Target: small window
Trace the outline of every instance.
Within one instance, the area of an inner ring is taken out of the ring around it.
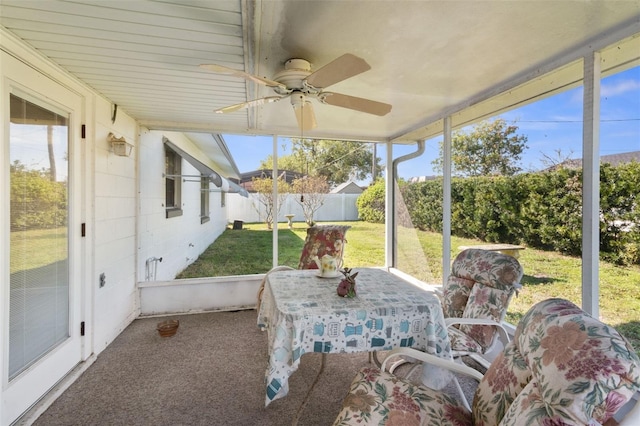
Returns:
[[[182,159],[176,152],[165,146],[165,180],[166,200],[165,204],[166,208],[166,218],[169,218],[182,215],[181,202],[181,165]]]
[[[209,221],[210,219],[209,215],[210,181],[209,177],[202,177],[201,180],[201,224]]]

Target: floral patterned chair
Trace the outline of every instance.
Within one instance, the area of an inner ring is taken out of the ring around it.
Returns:
[[[315,225],[307,229],[307,234],[297,269],[318,269],[314,259],[316,256],[320,258],[327,254],[340,260],[339,264],[341,264],[343,256],[346,233],[350,226],[346,225]],[[267,275],[277,270],[292,269],[286,266],[276,266],[268,272],[263,279],[259,288],[257,299],[257,305],[256,309],[259,311]]]
[[[502,324],[510,301],[513,296],[521,286],[520,281],[523,275],[523,270],[518,260],[511,256],[497,252],[479,249],[466,249],[458,254],[452,264],[451,272],[442,290],[441,301],[451,343],[452,354],[456,359],[468,355],[485,368],[491,363],[481,356],[492,351],[499,339],[505,346],[509,341],[508,333]],[[388,370],[392,373],[398,367],[407,361],[399,358]]]
[[[513,339],[492,363],[477,387],[471,410],[465,408],[465,404],[445,393],[414,384],[384,371],[387,361],[396,355],[409,356],[478,378],[481,374],[467,366],[408,348],[395,349],[384,361],[382,371],[375,368],[363,368],[353,381],[334,426],[343,425],[456,425],[505,425],[638,425],[640,421],[640,402],[636,402],[640,389],[640,360],[629,343],[614,329],[591,317],[569,301],[561,299],[549,299],[533,306],[520,321]]]
[[[299,262],[298,269],[318,269],[314,259],[316,256],[320,258],[327,254],[342,261],[344,248],[346,241],[346,233],[350,226],[344,225],[317,225],[307,229],[307,234]]]
[[[523,270],[519,262],[513,257],[497,252],[478,249],[468,249],[459,253],[452,263],[451,273],[443,288],[442,303],[451,342],[453,357],[468,355],[482,355],[492,350],[499,337],[505,345],[509,341],[507,332],[502,325],[510,300],[521,286],[520,282],[523,275]],[[489,363],[479,357],[473,357],[487,368]]]

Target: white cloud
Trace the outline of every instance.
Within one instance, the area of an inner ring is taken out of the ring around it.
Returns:
[[[617,81],[612,84],[602,84],[601,89],[601,97],[611,97],[623,94],[632,91],[640,90],[640,81],[628,79]]]

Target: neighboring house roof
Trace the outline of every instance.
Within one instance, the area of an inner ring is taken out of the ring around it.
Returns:
[[[604,155],[600,157],[600,163],[607,163],[613,166],[617,166],[623,164],[629,163],[633,161],[640,162],[640,151],[632,151],[632,152]],[[551,171],[556,169],[560,167],[571,168],[582,168],[582,159],[571,159],[563,162],[557,165],[545,169],[545,171]]]
[[[261,169],[240,174],[240,179],[232,179],[232,181],[236,183],[249,192],[253,192],[253,180],[261,178],[272,178],[272,170],[267,170]],[[302,173],[286,170],[278,170],[279,177],[284,178],[286,182],[290,184],[296,179],[300,178],[304,176]]]
[[[363,192],[363,189],[354,182],[353,181],[349,181],[341,184],[337,186],[329,192],[336,194],[342,193],[351,194],[359,194]]]
[[[621,164],[625,164],[633,161],[640,162],[640,151],[633,151],[631,152],[601,156],[601,163],[608,163],[612,165],[612,166],[616,166]]]

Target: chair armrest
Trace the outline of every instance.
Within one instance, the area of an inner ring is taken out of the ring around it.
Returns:
[[[460,318],[453,317],[449,318],[446,318],[445,321],[447,328],[451,327],[453,325],[490,325],[496,327],[500,338],[505,344],[510,342],[510,338],[506,329],[502,324],[497,322],[490,319],[472,318]]]
[[[457,363],[450,359],[446,359],[411,348],[405,347],[397,348],[390,351],[382,363],[381,370],[385,371],[387,361],[394,356],[406,356],[414,359],[423,362],[442,368],[446,369],[452,372],[467,375],[479,381],[483,378],[483,374],[476,370],[466,365]]]

